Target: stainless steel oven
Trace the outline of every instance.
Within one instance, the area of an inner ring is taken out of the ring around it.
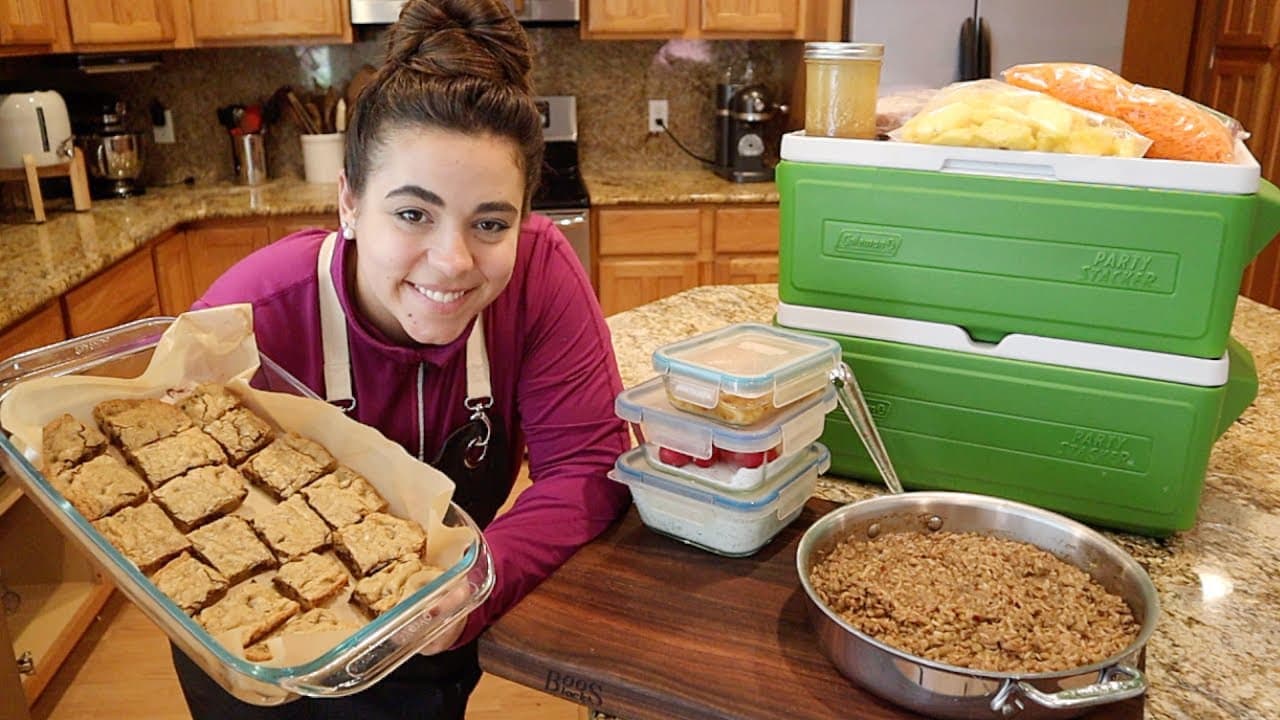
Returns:
[[[523,24],[536,25],[570,25],[578,23],[580,17],[579,0],[506,0],[518,20]],[[396,22],[405,0],[350,0],[350,17],[353,25],[382,25]]]

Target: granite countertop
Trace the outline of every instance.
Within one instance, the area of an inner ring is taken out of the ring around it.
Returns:
[[[0,220],[0,331],[135,251],[166,231],[181,224],[202,220],[337,212],[336,185],[307,183],[286,177],[253,188],[225,183],[207,185],[148,188],[145,195],[123,200],[95,200],[91,210],[80,214],[52,203],[47,223],[36,224],[20,213],[10,213]],[[775,183],[732,183],[704,170],[664,171],[587,171],[583,173],[593,205],[779,202]]]
[[[1280,311],[1240,298],[1232,332],[1254,355],[1259,377],[1259,398],[1213,447],[1196,527],[1167,539],[1154,539],[1113,532],[1103,532],[1135,556],[1153,578],[1163,610],[1147,649],[1146,670],[1150,686],[1146,706],[1148,718],[1260,720],[1280,717],[1280,685],[1276,684],[1275,663],[1280,653],[1280,454],[1273,439],[1280,426]],[[738,322],[769,322],[777,302],[776,285],[699,287],[608,318],[624,385],[630,387],[654,375],[650,363],[651,351],[663,344]],[[832,501],[847,502],[883,494],[877,485],[831,477],[820,478],[817,494]]]
[[[149,188],[143,196],[117,200],[94,200],[91,210],[81,213],[67,209],[50,211],[46,223],[18,222],[0,225],[0,329],[5,328],[37,308],[134,252],[162,233],[178,225],[199,220],[337,212],[336,184],[309,184],[295,179],[283,179],[252,187],[225,184]]]
[[[736,183],[724,179],[707,170],[618,170],[603,168],[583,167],[582,174],[593,207],[626,204],[758,203],[777,203],[780,199],[774,182]]]

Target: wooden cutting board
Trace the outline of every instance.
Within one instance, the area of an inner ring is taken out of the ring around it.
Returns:
[[[642,525],[634,508],[620,521],[575,556],[494,625],[480,640],[480,662],[485,671],[628,720],[796,719],[859,718],[882,720],[919,717],[861,690],[839,674],[822,653],[807,618],[806,599],[796,576],[794,561],[797,543],[804,530],[836,504],[811,498],[801,517],[752,558],[723,558],[658,535]],[[1097,709],[1085,718],[1142,719],[1142,698]]]

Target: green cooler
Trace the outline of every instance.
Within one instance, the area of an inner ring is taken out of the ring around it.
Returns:
[[[1257,396],[1257,376],[1249,351],[1230,339],[1224,358],[1207,359],[1013,334],[996,344],[974,342],[957,326],[780,303],[777,324],[838,341],[858,380],[899,476],[906,488],[956,490],[1001,496],[1061,512],[1088,523],[1153,535],[1164,535],[1193,526],[1212,444]],[[831,450],[831,473],[877,482],[881,481],[855,430],[838,410],[828,415],[821,441]]]
[[[1259,177],[1259,165],[1241,143],[1236,164],[1082,156],[827,138],[785,135],[776,176],[781,202],[779,297],[786,303],[924,320],[963,327],[976,340],[994,341],[1012,332],[1206,358],[1224,356],[1243,270],[1280,229],[1280,190]]]

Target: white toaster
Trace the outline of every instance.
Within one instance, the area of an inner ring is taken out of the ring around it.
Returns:
[[[0,168],[20,168],[24,166],[23,156],[27,154],[32,156],[36,165],[41,166],[63,163],[70,159],[73,149],[71,125],[66,105],[62,97],[55,90],[0,95]]]

